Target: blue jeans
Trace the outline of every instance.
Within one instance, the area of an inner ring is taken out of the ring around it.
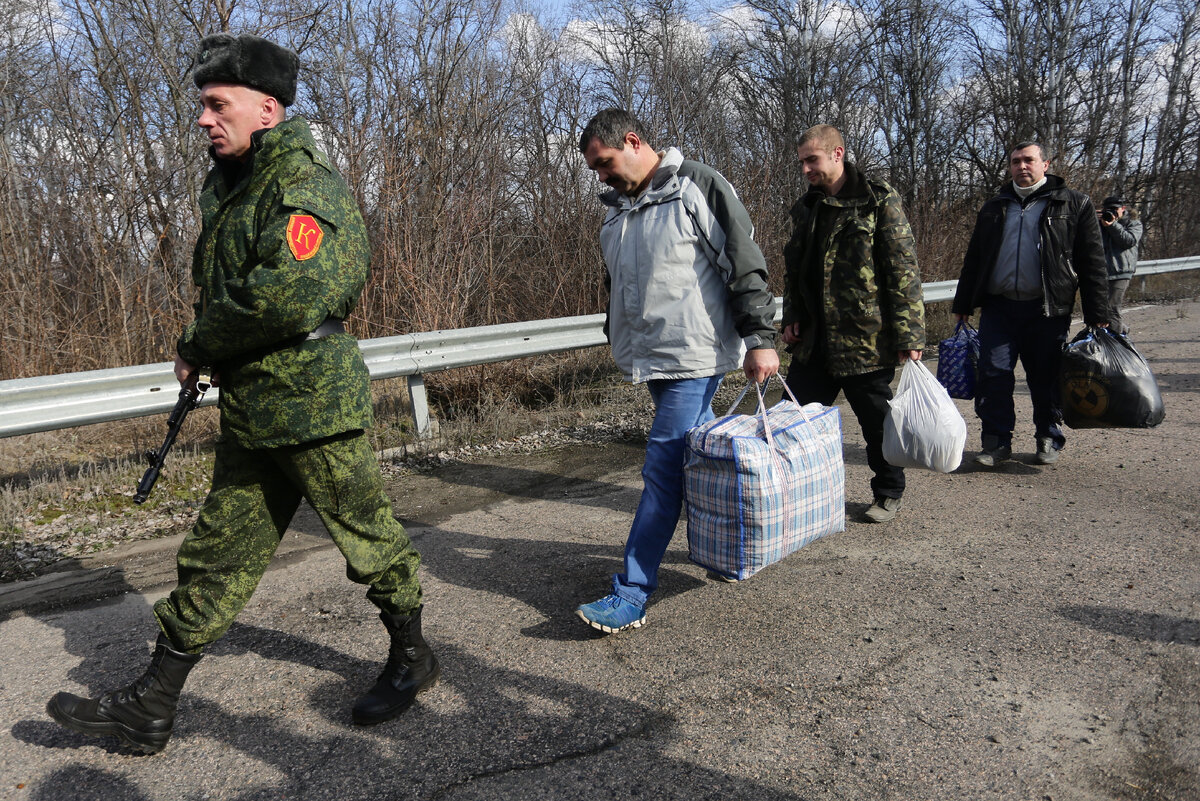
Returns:
[[[982,444],[985,449],[1011,445],[1015,416],[1013,394],[1015,386],[1014,368],[1019,358],[1024,368],[1032,402],[1036,437],[1052,439],[1054,449],[1061,449],[1066,440],[1061,428],[1062,405],[1058,373],[1061,350],[1066,340],[1070,323],[1070,316],[1048,317],[1043,316],[1041,301],[1017,301],[991,296],[983,303],[979,326],[980,348],[975,404],[976,412],[981,421]]]
[[[711,401],[723,378],[719,375],[707,378],[650,380],[647,385],[656,408],[647,444],[645,462],[642,472],[644,487],[627,542],[624,557],[624,573],[613,575],[613,593],[643,609],[658,583],[658,569],[677,525],[682,509],[684,484],[683,467],[686,430],[714,419]]]

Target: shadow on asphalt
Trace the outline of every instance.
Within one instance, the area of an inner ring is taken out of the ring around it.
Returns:
[[[149,801],[149,797],[139,791],[136,785],[123,777],[107,771],[84,765],[72,765],[57,770],[35,788],[28,798],[46,801],[80,797],[81,789],[86,788],[87,797],[99,799],[121,799],[121,801]]]
[[[1058,612],[1066,619],[1080,623],[1094,629],[1121,636],[1147,641],[1179,644],[1200,647],[1200,621],[1172,616],[1111,607],[1083,606],[1061,607]]]
[[[45,624],[61,629],[64,635],[64,650],[68,655],[79,658],[78,664],[67,672],[68,678],[85,688],[80,694],[93,698],[104,692],[126,686],[138,677],[149,663],[151,651],[146,639],[154,637],[151,607],[146,603],[146,624],[135,632],[110,631],[98,633],[90,618],[75,614],[76,605],[30,615]],[[92,738],[75,733],[47,719],[18,721],[10,730],[15,739],[46,748],[72,750],[83,745],[95,746],[112,754],[134,753],[110,737]],[[97,798],[140,798],[124,780],[82,766],[73,766],[60,771],[97,788]],[[116,569],[111,572],[117,585],[112,590],[113,599],[88,606],[97,609],[118,604],[124,594],[136,591],[122,579],[122,571]],[[120,622],[113,621],[109,628],[123,626]]]
[[[1163,387],[1173,393],[1184,392],[1196,392],[1200,391],[1200,374],[1183,374],[1175,373],[1173,374],[1165,373],[1160,375],[1156,373],[1156,377]]]
[[[284,781],[220,796],[231,801],[288,798],[364,799],[381,797],[454,797],[460,787],[468,798],[494,784],[499,791],[512,781],[522,787],[539,768],[556,768],[546,781],[577,780],[581,794],[564,797],[619,797],[633,787],[641,797],[664,799],[704,799],[753,798],[768,801],[799,801],[800,797],[666,755],[677,742],[675,715],[574,683],[497,667],[455,647],[438,646],[444,669],[439,687],[463,700],[440,713],[420,702],[395,721],[366,730],[349,724],[349,702],[370,683],[380,666],[290,633],[238,623],[211,650],[209,666],[224,656],[253,653],[262,658],[307,666],[335,678],[316,686],[309,699],[311,709],[331,724],[314,735],[285,724],[282,716],[237,714],[219,703],[184,693],[171,749],[188,748],[189,740],[208,739],[274,770],[256,771],[258,776],[283,775]],[[83,797],[140,801],[149,797],[117,772],[71,764],[56,770],[31,789],[28,799],[46,801]],[[112,740],[87,738],[43,720],[24,720],[12,727],[12,736],[26,743],[65,751],[98,746],[115,753],[124,751]],[[389,787],[373,784],[382,773],[388,776]]]
[[[592,601],[611,592],[610,576],[623,568],[625,529],[613,531],[610,544],[512,538],[502,534],[491,536],[441,529],[424,529],[419,543],[423,569],[443,582],[472,590],[505,595],[535,609],[545,620],[521,630],[522,634],[533,638],[566,641],[587,640],[602,635],[588,628],[572,612],[580,604]],[[690,564],[685,556],[673,549],[667,553],[660,568],[656,602],[704,586],[704,581],[673,566]]]
[[[628,488],[609,482],[512,466],[465,462],[454,462],[436,471],[437,480],[446,484],[470,487],[503,494],[511,497],[532,500],[551,500],[580,505],[624,511],[630,509],[627,502]]]
[[[252,653],[266,660],[305,666],[330,678],[316,682],[304,706],[328,725],[316,725],[316,733],[300,731],[282,715],[239,714],[233,706],[184,692],[171,748],[186,748],[189,738],[203,738],[277,768],[285,782],[224,797],[239,801],[273,798],[371,798],[366,786],[354,790],[357,771],[395,765],[396,781],[413,789],[410,797],[449,796],[460,786],[469,796],[478,783],[522,782],[518,774],[568,761],[597,796],[620,796],[632,781],[644,797],[697,799],[741,797],[794,801],[797,797],[665,755],[678,723],[671,713],[570,682],[499,667],[431,638],[444,665],[441,685],[464,702],[448,715],[418,703],[379,738],[380,726],[368,738],[348,720],[350,703],[372,683],[381,666],[295,634],[236,622],[210,649],[201,668],[218,669],[222,657]],[[544,619],[522,630],[523,636],[564,641],[602,638],[570,614],[575,606],[607,591],[609,574],[621,568],[624,531],[613,532],[611,544],[506,538],[424,527],[420,541],[424,569],[442,581],[478,591],[509,596],[534,608]],[[130,633],[128,619],[89,617],[64,609],[34,615],[64,632],[65,652],[78,660],[67,675],[91,696],[126,685],[146,666],[153,620],[147,604],[144,627]],[[27,798],[43,801],[82,797],[140,801],[147,796],[124,776],[89,766],[67,764],[36,783]],[[121,758],[135,754],[112,738],[87,738],[41,717],[16,722],[9,731],[16,740],[60,753],[66,761],[76,749],[94,748]],[[691,573],[675,569],[687,559],[677,551],[668,553],[660,574],[660,597],[670,597],[705,585]],[[596,481],[560,482],[552,497],[563,491],[613,493],[614,487]]]

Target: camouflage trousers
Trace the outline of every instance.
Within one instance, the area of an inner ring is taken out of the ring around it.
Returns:
[[[178,586],[169,596],[155,603],[154,613],[163,631],[177,648],[194,652],[220,638],[250,599],[303,497],[317,513],[346,560],[348,579],[369,586],[367,597],[387,615],[407,615],[422,603],[417,574],[419,558],[402,525],[393,517],[376,456],[362,430],[299,445],[251,451],[226,440],[218,443],[212,486],[190,534],[184,540],[177,554]]]

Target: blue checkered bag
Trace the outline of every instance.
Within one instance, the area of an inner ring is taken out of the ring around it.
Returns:
[[[837,408],[811,404],[802,408],[795,400],[783,400],[766,410],[758,385],[758,412],[753,415],[728,414],[687,431],[684,469],[689,556],[696,564],[741,581],[817,538],[845,530],[844,473],[840,414]]]
[[[977,365],[980,351],[978,331],[965,320],[960,320],[952,337],[942,340],[939,346],[936,378],[946,389],[951,398],[969,400],[974,398]]]

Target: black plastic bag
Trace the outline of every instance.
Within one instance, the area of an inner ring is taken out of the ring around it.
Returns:
[[[1108,329],[1087,326],[1063,348],[1059,370],[1064,422],[1073,429],[1106,427],[1129,428],[1149,428],[1158,425],[1164,418],[1165,412],[1160,390],[1147,362],[1126,337],[1112,332]]]

